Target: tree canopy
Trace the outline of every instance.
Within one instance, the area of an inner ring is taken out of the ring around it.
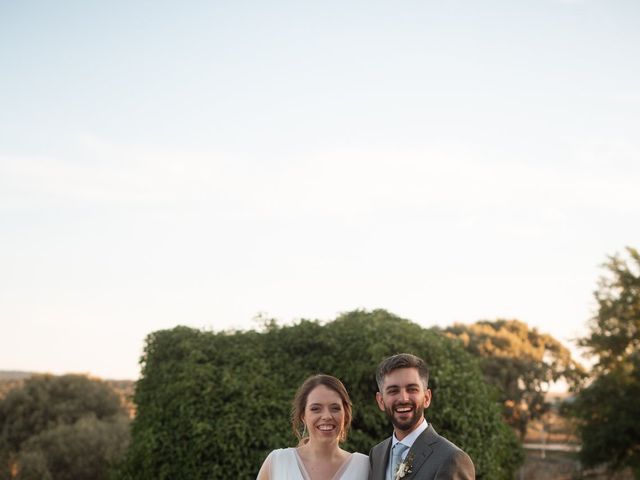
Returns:
[[[183,327],[155,332],[148,336],[142,361],[143,371],[135,392],[137,415],[132,425],[132,444],[118,474],[121,479],[151,479],[188,478],[193,479],[254,478],[269,450],[296,445],[289,421],[291,402],[296,389],[307,376],[321,372],[335,375],[345,383],[354,404],[353,426],[344,448],[365,453],[375,444],[391,434],[391,427],[375,403],[375,368],[384,357],[407,350],[424,358],[430,366],[433,401],[426,414],[437,430],[465,449],[474,461],[480,479],[511,479],[523,458],[517,439],[501,419],[493,391],[484,381],[476,361],[455,342],[433,329],[427,329],[382,310],[372,312],[354,311],[325,324],[304,319],[292,326],[281,326],[274,322],[266,322],[263,332],[205,332]]]
[[[523,439],[529,420],[540,418],[550,406],[544,401],[550,383],[564,378],[570,385],[576,385],[586,376],[582,366],[572,359],[570,351],[551,335],[539,332],[536,328],[531,328],[525,323],[518,320],[499,319],[494,321],[484,320],[468,325],[456,324],[443,330],[449,335],[460,340],[468,352],[479,358],[481,367],[487,382],[498,388],[505,418],[508,423],[519,431]]]
[[[110,465],[121,457],[129,442],[129,421],[118,396],[105,382],[80,375],[39,375],[26,380],[22,387],[10,391],[0,403],[0,478],[17,478],[21,480],[41,479],[70,480],[99,480],[108,478]]]
[[[628,467],[633,468],[636,478],[640,478],[640,392],[640,254],[636,249],[627,248],[627,258],[617,255],[611,256],[605,266],[606,272],[599,280],[598,288],[594,294],[599,309],[590,322],[590,334],[578,342],[597,360],[594,366],[592,383],[579,393],[572,409],[579,421],[579,431],[582,441],[581,460],[587,467],[605,463],[611,470],[619,470]]]

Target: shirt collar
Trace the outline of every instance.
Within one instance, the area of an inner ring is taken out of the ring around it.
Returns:
[[[392,436],[392,449],[397,443],[401,442],[404,445],[411,447],[415,441],[422,432],[428,428],[428,423],[423,417],[421,424],[401,441],[396,438],[395,431]]]

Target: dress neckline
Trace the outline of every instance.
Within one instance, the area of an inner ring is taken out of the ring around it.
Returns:
[[[304,480],[310,480],[311,478],[305,467],[303,462],[298,452],[297,448],[292,448],[299,468]],[[334,475],[331,480],[339,480],[342,475],[348,467],[353,457],[353,453],[349,453],[348,456]]]

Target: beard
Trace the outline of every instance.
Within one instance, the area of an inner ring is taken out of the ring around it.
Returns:
[[[424,406],[416,404],[412,402],[406,403],[397,403],[392,406],[385,406],[385,413],[395,428],[401,431],[408,431],[413,429],[422,419],[424,412]],[[395,410],[403,407],[411,407],[413,410],[410,416],[406,419],[398,418],[397,414]]]

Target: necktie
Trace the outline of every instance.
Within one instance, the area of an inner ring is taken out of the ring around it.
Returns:
[[[409,447],[399,442],[393,447],[392,457],[391,480],[395,479],[400,463],[402,463],[402,455]]]

